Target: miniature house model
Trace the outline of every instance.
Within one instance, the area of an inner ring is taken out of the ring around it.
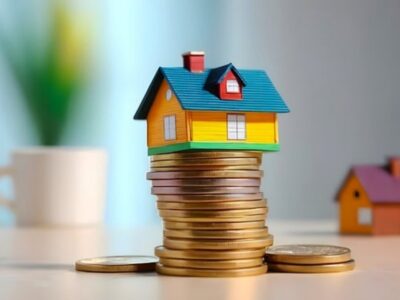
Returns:
[[[389,166],[374,166],[372,165],[356,166],[351,169],[337,196],[339,204],[340,220],[340,229],[341,233],[367,234],[400,234],[400,158],[392,158],[389,162]]]
[[[261,70],[238,70],[231,64],[212,69],[205,69],[204,64],[204,52],[188,52],[183,55],[183,67],[159,67],[133,119],[147,120],[147,139],[149,155],[195,149],[275,151],[279,150],[279,142],[277,113],[285,113],[289,111],[286,105],[274,87],[271,81],[265,72]]]

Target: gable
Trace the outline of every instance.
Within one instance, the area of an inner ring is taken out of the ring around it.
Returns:
[[[336,197],[337,200],[341,202],[344,201],[349,201],[353,200],[358,202],[360,205],[363,204],[369,204],[370,202],[369,196],[354,172],[350,171],[347,176],[338,193]]]

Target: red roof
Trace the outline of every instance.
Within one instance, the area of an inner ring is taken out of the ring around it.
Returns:
[[[356,166],[352,169],[356,177],[358,178],[369,197],[370,201],[374,203],[400,203],[400,179],[393,176],[386,167],[366,165],[367,166]]]

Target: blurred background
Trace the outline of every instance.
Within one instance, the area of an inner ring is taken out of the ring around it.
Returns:
[[[149,184],[144,177],[148,168],[145,122],[133,121],[132,117],[158,66],[181,66],[181,53],[190,50],[205,50],[207,67],[213,67],[232,62],[239,68],[264,68],[292,111],[280,117],[281,152],[264,155],[265,178],[262,186],[269,201],[271,219],[332,219],[336,217],[335,193],[352,164],[384,163],[388,155],[400,154],[400,2],[396,0],[328,0],[268,1],[264,0],[140,1],[62,1],[38,0],[22,1],[2,0],[0,6],[0,165],[8,165],[12,149],[32,145],[96,146],[106,148],[110,156],[106,224],[118,226],[144,225],[159,222]],[[12,225],[15,219],[6,209],[0,208],[0,225]],[[11,182],[0,178],[1,193],[12,194]]]

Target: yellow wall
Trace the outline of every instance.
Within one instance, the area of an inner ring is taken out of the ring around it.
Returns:
[[[179,102],[173,93],[169,101],[166,98],[166,93],[169,87],[167,83],[164,79],[153,103],[147,118],[147,132],[148,134],[147,139],[148,147],[154,147],[172,144],[187,141],[186,113],[182,110]],[[168,115],[175,115],[176,119],[176,140],[170,140],[166,141],[164,138],[164,116]]]
[[[223,141],[236,142],[265,143],[273,144],[278,143],[277,124],[276,114],[272,113],[245,113],[246,123],[246,140],[227,140],[227,113],[223,112],[200,112],[192,111],[188,113],[189,122],[191,122],[191,136],[193,141],[214,142],[225,142]],[[234,114],[238,112],[231,112]]]
[[[363,207],[367,207],[373,209],[367,195],[361,184],[354,174],[352,172],[348,178],[341,191],[340,190],[339,198],[340,232],[345,233],[354,233],[367,234],[372,232],[372,226],[368,225],[358,225],[358,208]],[[360,194],[359,198],[354,197],[354,190],[358,190]]]

